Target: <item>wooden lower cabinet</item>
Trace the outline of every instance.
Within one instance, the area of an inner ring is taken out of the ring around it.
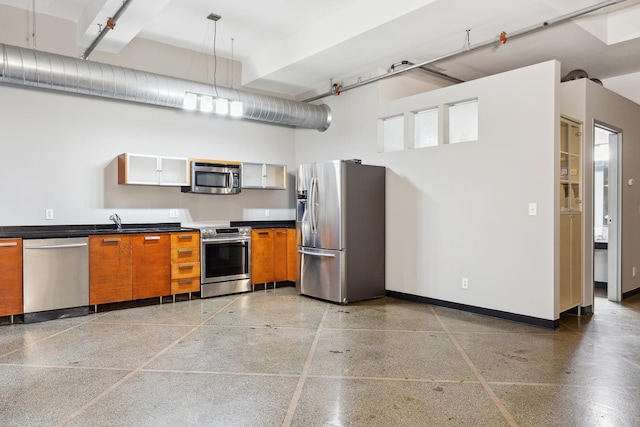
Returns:
[[[582,217],[580,212],[562,212],[560,215],[560,312],[573,308],[582,304]]]
[[[252,230],[251,243],[251,280],[252,284],[258,284],[272,282],[274,281],[274,250],[273,239],[274,231],[271,229],[256,229]]]
[[[195,288],[199,291],[199,237],[197,231],[188,242],[189,247],[195,241],[195,247],[187,249],[184,243],[175,247],[175,259],[172,254],[172,235],[166,233],[125,235],[121,234],[98,236],[89,236],[89,258],[90,304],[94,305],[166,296],[173,293],[172,284],[174,279],[177,287],[175,293],[190,292]],[[188,263],[192,265],[188,268],[179,268]],[[172,274],[172,267],[176,267],[176,273]],[[190,286],[183,286],[187,281]]]
[[[127,301],[133,299],[132,286],[132,236],[116,235],[107,235],[103,236],[89,236],[89,243],[89,301],[91,305],[96,305],[108,303]]]
[[[23,275],[22,252],[22,239],[17,238],[15,239],[0,239],[0,316],[11,316],[23,313],[23,290],[22,283]]]
[[[256,229],[252,230],[251,253],[251,280],[252,284],[256,284],[296,280],[296,252],[295,229],[278,228],[274,229]]]
[[[273,248],[274,280],[275,282],[286,281],[288,276],[287,275],[287,229],[274,229]]]
[[[171,240],[169,234],[140,234],[132,237],[133,243],[132,247],[133,273],[133,299],[140,299],[165,296],[171,294]]]
[[[287,229],[287,280],[289,281],[296,282],[297,278],[297,252],[296,229]]]
[[[178,233],[172,233],[171,238],[171,295],[200,291],[200,241],[198,232],[182,232]]]

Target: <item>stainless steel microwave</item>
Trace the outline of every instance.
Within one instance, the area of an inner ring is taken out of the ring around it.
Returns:
[[[209,194],[236,194],[241,192],[241,163],[219,163],[191,161],[191,186],[182,187],[182,192],[187,192]]]

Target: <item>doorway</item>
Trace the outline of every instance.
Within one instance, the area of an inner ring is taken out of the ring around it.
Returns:
[[[621,301],[620,264],[620,199],[620,152],[622,133],[606,125],[599,123],[594,123],[593,165],[594,169],[593,208],[594,252],[593,263],[594,295],[605,294],[609,301]]]

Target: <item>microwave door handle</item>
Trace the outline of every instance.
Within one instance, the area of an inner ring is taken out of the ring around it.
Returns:
[[[228,173],[229,175],[229,177],[228,188],[230,192],[233,188],[233,171],[229,171]]]

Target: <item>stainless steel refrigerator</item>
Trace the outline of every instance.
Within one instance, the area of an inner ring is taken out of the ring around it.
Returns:
[[[343,304],[385,295],[385,168],[380,166],[364,165],[357,161],[336,160],[328,162],[304,164],[298,167],[296,184],[297,190],[297,206],[296,219],[298,258],[297,263],[298,271],[296,287],[301,294]]]

